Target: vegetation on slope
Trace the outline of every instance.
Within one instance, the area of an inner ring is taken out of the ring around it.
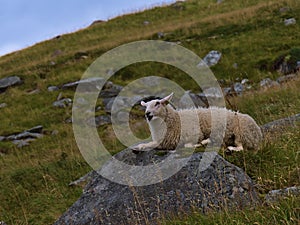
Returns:
[[[0,142],[0,170],[0,219],[9,224],[52,224],[80,196],[82,189],[78,187],[68,187],[69,182],[78,178],[90,170],[76,146],[71,125],[65,122],[71,115],[71,108],[57,109],[52,107],[52,102],[56,100],[58,93],[46,91],[49,85],[60,85],[67,82],[78,80],[86,69],[95,59],[108,50],[131,41],[150,39],[159,39],[157,32],[164,32],[163,40],[179,43],[202,57],[213,49],[222,52],[222,61],[212,69],[217,78],[223,81],[224,85],[229,85],[239,79],[248,78],[253,84],[253,89],[245,95],[232,98],[229,107],[251,115],[261,124],[300,112],[299,79],[281,86],[261,91],[257,84],[266,77],[277,78],[279,74],[264,65],[271,65],[276,58],[299,46],[300,27],[299,22],[290,26],[284,26],[284,19],[293,17],[300,22],[300,5],[298,0],[227,0],[219,4],[212,0],[191,0],[173,5],[115,18],[107,22],[96,24],[75,33],[63,35],[23,50],[0,58],[0,78],[18,74],[24,81],[23,85],[9,89],[0,95],[0,102],[6,102],[8,106],[0,110],[0,135],[21,131],[40,124],[50,133],[54,130],[58,131],[57,136],[47,135],[28,146],[20,149],[7,142]],[[263,149],[256,154],[244,152],[225,157],[230,161],[244,169],[258,185],[262,196],[270,190],[300,184],[299,157],[299,146],[300,134],[298,128],[291,128],[266,143]],[[299,219],[299,198],[292,198],[277,205],[265,206],[259,209],[240,212],[215,214],[205,216],[197,214],[180,220],[174,219],[173,224],[187,224],[191,223],[208,224],[245,224],[249,223],[266,224],[267,218],[272,217],[273,224],[296,224]],[[184,88],[199,91],[193,82],[182,73],[172,67],[155,63],[139,63],[127,67],[116,74],[112,79],[116,83],[124,85],[139,77],[154,75],[162,76],[180,83]],[[108,125],[98,130],[112,152],[118,151],[122,147],[114,137],[112,128]],[[78,59],[77,55],[81,52],[87,53],[88,59]],[[63,97],[73,97],[73,91],[63,91]],[[30,94],[30,91],[37,89],[40,93]],[[143,136],[147,127],[138,132]],[[284,7],[290,9],[281,12]],[[143,21],[150,21],[147,26]]]

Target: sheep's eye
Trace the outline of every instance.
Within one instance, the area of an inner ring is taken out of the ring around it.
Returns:
[[[159,103],[161,102],[156,102],[155,105],[155,107],[161,104]]]

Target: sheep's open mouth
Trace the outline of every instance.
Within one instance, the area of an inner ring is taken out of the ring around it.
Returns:
[[[146,118],[149,120],[147,121],[151,121],[153,117],[153,115],[152,115],[148,112],[147,114],[146,112]]]

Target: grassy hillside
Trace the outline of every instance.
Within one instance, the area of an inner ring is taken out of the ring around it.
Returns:
[[[24,80],[23,84],[9,89],[0,95],[0,103],[6,102],[8,107],[0,108],[0,136],[20,131],[41,124],[49,134],[21,149],[8,142],[0,142],[0,189],[0,219],[9,224],[52,224],[82,193],[82,187],[68,187],[69,183],[88,172],[90,168],[79,153],[73,134],[72,125],[65,122],[71,115],[71,106],[60,110],[51,106],[60,92],[48,92],[47,87],[51,85],[59,85],[80,79],[83,73],[93,61],[107,51],[122,44],[138,40],[159,39],[157,32],[165,33],[161,40],[179,43],[203,58],[210,50],[222,51],[222,60],[212,70],[217,78],[222,81],[222,85],[228,86],[237,80],[248,78],[254,88],[244,94],[230,99],[228,107],[251,115],[261,124],[300,112],[300,78],[277,87],[264,90],[259,87],[259,81],[268,77],[275,79],[280,76],[277,72],[269,69],[276,58],[288,52],[293,48],[300,47],[300,2],[296,0],[224,0],[220,5],[214,0],[191,0],[184,2],[180,2],[175,5],[152,9],[147,11],[119,17],[103,23],[99,23],[77,32],[60,36],[15,53],[0,57],[0,78],[12,75],[18,75]],[[294,127],[276,135],[264,144],[263,149],[256,154],[244,152],[225,157],[230,161],[244,169],[258,185],[262,197],[270,190],[300,184],[299,145],[300,136],[299,127]],[[278,204],[260,207],[254,212],[250,210],[207,215],[196,214],[182,219],[172,218],[171,224],[193,224],[200,220],[199,224],[293,224],[297,224],[299,220],[299,198],[289,198]],[[127,67],[113,76],[112,81],[123,86],[139,77],[157,75],[171,79],[180,84],[187,90],[199,91],[194,83],[181,72],[171,67],[157,63],[139,63]],[[100,134],[113,154],[123,148],[115,138],[110,125],[98,129]],[[294,25],[285,26],[283,20],[292,17],[298,22]],[[74,91],[62,91],[63,97],[73,97]],[[139,135],[143,136],[147,131],[147,127],[142,127]],[[88,58],[78,57],[83,52]],[[56,135],[50,134],[54,130],[58,131]],[[286,7],[289,10],[279,10]],[[272,217],[272,223],[267,219]],[[32,93],[33,89],[39,92]]]

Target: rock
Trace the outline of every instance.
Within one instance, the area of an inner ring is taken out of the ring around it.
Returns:
[[[51,57],[55,57],[61,55],[63,52],[60,50],[55,50],[51,56]]]
[[[91,180],[85,188],[82,195],[55,223],[55,225],[70,224],[78,225],[89,224],[158,224],[160,219],[181,213],[189,213],[195,210],[205,212],[212,210],[220,210],[224,208],[237,208],[241,209],[246,206],[255,205],[259,200],[252,181],[241,169],[228,162],[217,154],[209,167],[205,170],[199,170],[200,162],[204,153],[194,153],[190,158],[185,166],[177,173],[169,178],[158,183],[145,186],[128,186],[119,184],[111,181],[95,173],[92,175]],[[157,156],[154,151],[143,152],[138,154],[134,154],[131,149],[126,149],[114,156],[114,158],[127,164],[138,166],[144,166],[163,161],[167,156]],[[114,162],[111,160],[106,163],[102,170],[111,171],[110,164]],[[168,153],[168,157],[176,157],[175,153]],[[149,174],[145,174],[142,176],[149,176]],[[124,180],[128,179],[124,176]],[[110,174],[113,176],[117,174]]]
[[[157,35],[160,40],[162,38],[166,35],[162,32],[158,32]]]
[[[53,130],[51,133],[52,136],[55,136],[59,134],[59,131],[57,130]]]
[[[296,78],[296,75],[294,74],[291,74],[287,75],[278,77],[276,81],[279,83],[282,83],[287,82]]]
[[[12,134],[8,135],[1,140],[4,140],[11,141],[15,144],[21,147],[24,146],[28,145],[29,143],[30,142],[38,138],[42,138],[43,136],[42,131],[43,133],[43,126],[39,125],[29,129],[22,132]]]
[[[296,19],[294,18],[288,18],[290,19],[285,19],[284,22],[285,26],[288,26],[296,24]]]
[[[22,81],[20,77],[16,76],[9,76],[11,77],[7,77],[0,79],[0,93],[3,92],[9,87],[22,84]]]
[[[6,137],[4,136],[0,136],[0,142],[6,139]]]
[[[300,60],[296,62],[296,71],[300,71]]]
[[[234,94],[234,92],[233,92],[231,87],[226,87],[222,89],[223,91],[224,96],[233,96]]]
[[[209,67],[213,66],[217,64],[221,58],[222,54],[220,52],[213,50],[214,51],[210,51],[204,58],[202,63],[201,61],[198,65],[199,66],[203,66],[203,62]]]
[[[250,81],[247,79],[243,79],[241,82],[242,85],[244,85]]]
[[[244,90],[244,88],[243,84],[242,84],[238,82],[237,82],[235,83],[234,83],[233,87],[233,91],[238,95],[242,94]]]
[[[94,78],[89,78],[73,82],[62,85],[62,89],[76,89],[76,87],[80,84],[81,89],[77,91],[87,92],[100,91],[100,86],[103,85],[104,79],[100,77],[92,77]]]
[[[0,106],[0,108],[4,108],[8,106],[7,105],[6,103],[1,103]]]
[[[237,69],[238,68],[238,64],[236,63],[234,63],[233,66],[233,68]]]
[[[69,98],[63,98],[65,99],[58,100],[52,103],[54,104],[52,104],[54,107],[65,108],[72,105],[72,100]]]
[[[43,135],[38,133],[33,133],[25,131],[23,132],[17,134],[11,135],[10,135],[6,137],[6,140],[12,141],[16,140],[29,139],[27,138],[33,139],[33,138],[37,139],[35,138],[39,138],[43,137]]]
[[[290,11],[292,9],[289,7],[283,7],[279,9],[280,14],[281,13],[285,13]]]
[[[37,133],[41,134],[43,130],[43,126],[41,125],[37,125],[39,126],[36,126],[25,131],[28,132],[33,133]]]
[[[0,225],[7,225],[4,221],[0,221]]]
[[[46,89],[50,92],[57,91],[59,90],[59,87],[55,86],[50,86]]]
[[[75,52],[74,58],[77,60],[84,59],[88,58],[88,53],[86,52],[77,52],[76,54]]]
[[[260,81],[260,85],[261,87],[270,88],[276,86],[280,85],[279,84],[278,82],[274,81],[269,78],[265,78],[267,79],[262,79],[264,80]]]
[[[106,88],[102,90],[99,95],[100,98],[111,98],[117,96],[122,89],[123,87],[119,85],[112,84],[112,85],[109,86],[111,87],[104,87]]]
[[[295,187],[290,187],[283,189],[273,190],[268,193],[265,197],[266,202],[271,203],[275,202],[285,197],[292,196],[290,195],[296,196],[300,196],[300,187],[299,187],[293,186]]]
[[[284,118],[270,122],[260,127],[262,128],[263,133],[269,133],[281,131],[285,127],[295,126],[299,121],[300,123],[300,113],[286,118]]]
[[[21,148],[30,145],[28,144],[36,139],[29,138],[28,139],[16,140],[12,141],[13,145],[14,144],[19,148]]]
[[[180,11],[185,9],[184,2],[186,1],[180,0],[178,1],[177,1],[171,5],[173,8]]]
[[[198,95],[190,92],[191,91],[186,91],[182,97],[180,99],[178,105],[178,107],[182,109],[187,108],[191,108],[192,106],[190,101],[191,99],[194,105],[193,107],[207,107],[208,105],[207,99],[206,98],[204,94],[202,94]]]
[[[298,47],[293,47],[295,48],[291,48],[288,53],[285,54],[280,56],[273,62],[272,69],[277,71],[285,75],[295,73],[300,70],[300,48]]]
[[[148,21],[144,21],[143,24],[145,25],[149,25],[151,23]]]
[[[73,122],[72,117],[70,118],[65,119],[65,122],[68,123],[72,123]]]
[[[97,116],[94,118],[89,118],[86,122],[89,126],[93,126],[93,122],[95,122],[96,127],[99,127],[104,125],[111,124],[111,117],[108,115],[99,115],[101,116]]]
[[[98,172],[92,171],[90,172],[76,180],[70,183],[69,182],[69,186],[77,186],[81,185],[86,182],[90,180],[92,178],[97,176],[96,172],[97,173]]]

